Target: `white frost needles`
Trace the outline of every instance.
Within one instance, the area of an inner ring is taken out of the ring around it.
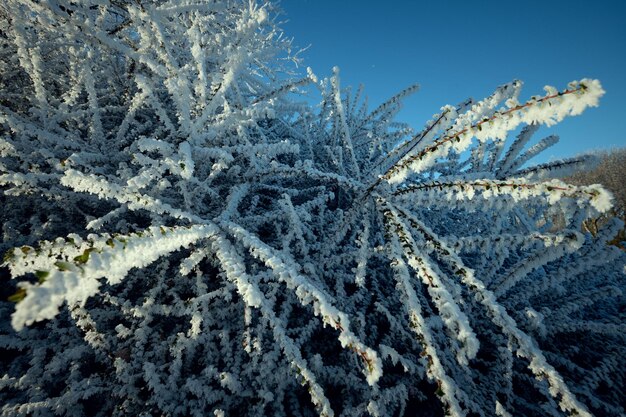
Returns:
[[[1,251],[10,249],[4,261],[14,279],[7,282],[12,302],[0,300],[0,415],[165,415],[176,417],[217,415],[328,416],[398,416],[441,409],[449,415],[625,415],[622,384],[616,377],[626,366],[626,342],[620,317],[624,253],[607,244],[622,226],[611,221],[594,236],[581,234],[584,218],[609,212],[611,196],[599,186],[577,187],[563,183],[558,175],[594,162],[585,156],[526,168],[531,158],[558,140],[553,136],[532,143],[538,125],[550,125],[596,104],[603,91],[598,81],[583,78],[561,92],[548,86],[545,96],[520,103],[521,81],[505,84],[484,100],[444,106],[419,132],[395,120],[404,97],[417,91],[414,84],[370,112],[361,88],[355,93],[341,85],[337,68],[326,80],[290,64],[298,58],[277,25],[275,5],[247,0],[134,1],[6,0],[0,7],[0,194]],[[319,107],[300,102],[297,95],[310,85],[322,93]],[[523,131],[510,147],[505,137],[519,125]]]

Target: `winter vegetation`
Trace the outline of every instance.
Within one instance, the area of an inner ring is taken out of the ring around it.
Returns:
[[[608,151],[600,151],[592,153],[599,161],[593,169],[587,170],[577,171],[566,177],[567,182],[577,185],[601,184],[614,195],[614,201],[612,211],[614,214],[623,218],[626,216],[626,184],[624,180],[624,167],[626,167],[626,148],[621,148]]]
[[[617,416],[626,413],[625,251],[608,244],[624,224],[610,216],[591,234],[583,223],[611,211],[613,196],[598,184],[573,185],[558,179],[598,163],[589,155],[533,166],[531,159],[559,138],[533,138],[540,125],[552,125],[597,104],[604,92],[598,80],[580,79],[560,90],[546,86],[544,94],[521,100],[521,81],[499,86],[490,97],[442,107],[420,130],[395,120],[404,98],[418,89],[413,85],[372,110],[362,92],[342,87],[337,67],[329,78],[318,79],[311,69],[302,70],[289,41],[276,25],[276,6],[249,0],[138,0],[130,3],[113,0],[5,0],[0,7],[0,190],[3,264],[0,309],[0,416],[567,416]],[[320,103],[311,107],[298,94],[306,91],[319,93]]]
[[[574,172],[564,179],[569,184],[579,185],[601,184],[614,195],[614,199],[613,206],[611,210],[603,215],[598,217],[588,219],[582,224],[594,235],[599,228],[614,217],[619,217],[622,221],[626,221],[626,177],[625,173],[626,161],[626,149],[622,148],[608,151],[598,151],[593,153],[598,162],[594,168],[590,170],[582,170]],[[626,249],[622,242],[626,241],[626,228],[623,228],[613,240],[612,243],[620,246],[624,249]]]

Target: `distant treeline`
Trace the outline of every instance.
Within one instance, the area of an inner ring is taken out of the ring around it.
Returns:
[[[613,194],[614,198],[613,202],[614,206],[612,210],[614,214],[626,222],[626,148],[619,148],[606,151],[599,151],[595,153],[601,160],[593,170],[585,171],[580,171],[564,179],[568,183],[576,185],[580,185],[601,184]],[[617,239],[620,243],[626,240],[626,227],[620,234]],[[622,243],[621,247],[625,247]]]

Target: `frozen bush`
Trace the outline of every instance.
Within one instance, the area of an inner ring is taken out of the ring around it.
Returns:
[[[598,185],[573,186],[554,178],[592,162],[587,156],[528,168],[528,160],[557,140],[551,136],[527,147],[539,125],[551,125],[597,104],[604,91],[597,80],[583,79],[560,91],[546,86],[546,95],[519,102],[521,81],[504,84],[485,100],[445,106],[419,132],[394,120],[404,97],[418,89],[411,86],[370,112],[360,96],[342,91],[338,68],[325,80],[292,65],[291,45],[276,26],[274,5],[249,1],[135,1],[6,0],[0,7],[0,193],[4,259],[0,330],[0,408],[2,416],[40,416],[401,415],[618,415],[624,413],[624,253],[607,243],[622,225],[613,219],[594,236],[583,234],[582,221],[611,209],[611,195]],[[306,88],[319,90],[322,102],[316,108],[298,101],[292,93]],[[563,221],[557,227],[545,221],[558,211]],[[511,141],[506,137],[520,126],[522,132]]]

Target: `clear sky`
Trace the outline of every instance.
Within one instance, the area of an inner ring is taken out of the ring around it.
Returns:
[[[547,84],[563,90],[569,81],[585,78],[598,78],[606,91],[598,108],[588,109],[583,115],[569,118],[551,128],[543,128],[535,135],[535,141],[550,134],[559,134],[561,141],[538,157],[536,162],[576,155],[586,150],[626,147],[626,0],[566,1],[450,1],[388,0],[383,2],[366,0],[282,0],[285,22],[282,26],[298,47],[311,47],[303,53],[304,65],[312,67],[317,76],[329,76],[334,65],[340,68],[342,86],[364,84],[372,108],[402,89],[414,83],[420,84],[421,90],[406,101],[400,119],[418,128],[444,104],[457,104],[467,98],[482,99],[491,93],[495,87],[514,79],[521,79],[525,84],[519,101],[528,99],[532,95],[544,95],[543,86]]]

